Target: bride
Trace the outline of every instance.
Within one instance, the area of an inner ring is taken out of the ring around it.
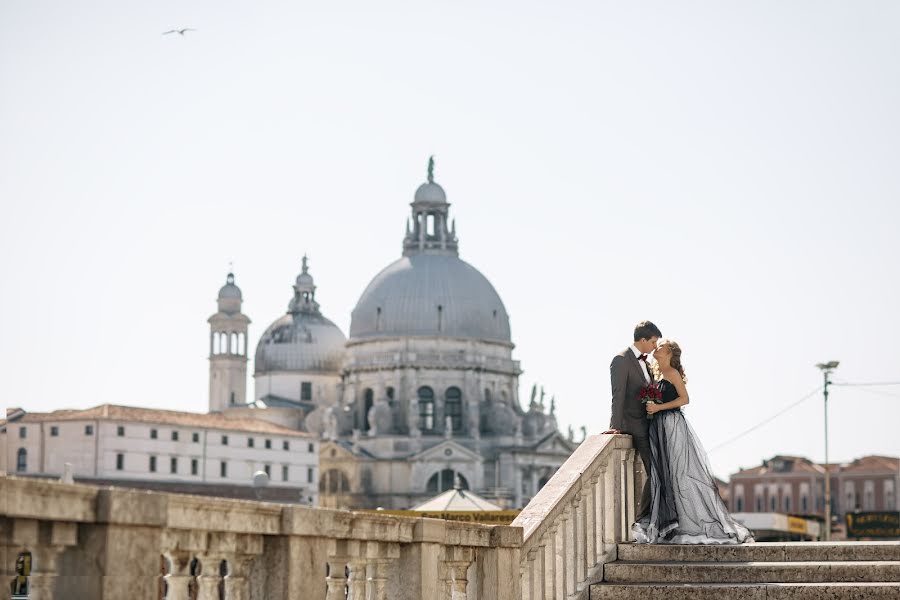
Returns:
[[[657,385],[662,393],[662,404],[646,403],[646,410],[650,419],[649,440],[652,454],[650,511],[633,525],[632,529],[636,543],[695,544],[737,544],[754,541],[749,530],[732,518],[720,496],[711,475],[705,452],[679,407],[689,403],[684,369],[681,363],[681,349],[673,340],[661,340],[654,352]]]

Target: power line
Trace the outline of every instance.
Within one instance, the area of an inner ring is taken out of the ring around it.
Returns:
[[[728,440],[719,444],[707,451],[708,454],[741,438],[768,423],[817,394],[823,387],[819,386],[800,399],[789,405],[780,411],[774,414],[750,428]]]
[[[893,382],[872,382],[860,383],[838,382],[832,383],[832,385],[839,386],[855,387],[872,386],[887,386],[900,385],[900,381]]]
[[[871,394],[883,396],[896,398],[900,398],[900,394],[882,391],[863,388],[861,388],[855,391],[863,392]]]

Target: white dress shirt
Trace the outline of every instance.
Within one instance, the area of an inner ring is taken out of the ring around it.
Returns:
[[[651,383],[651,378],[648,369],[648,364],[646,360],[638,360],[647,383]],[[630,347],[636,358],[640,357],[642,353],[633,345]]]

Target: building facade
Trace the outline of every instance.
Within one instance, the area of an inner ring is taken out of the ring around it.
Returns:
[[[66,462],[71,465],[71,474],[75,480],[233,497],[261,497],[308,504],[316,504],[318,492],[318,459],[319,443],[315,436],[259,420],[227,417],[221,413],[201,414],[111,405],[103,405],[84,410],[64,410],[47,413],[31,413],[12,408],[0,428],[2,447],[0,469],[22,476],[59,477],[64,475]],[[268,485],[265,490],[253,490],[253,476],[260,471],[268,473]]]
[[[803,457],[779,455],[763,462],[760,466],[742,470],[732,475],[730,481],[730,508],[736,512],[778,512],[802,515],[824,515],[824,500],[825,466],[811,461]],[[865,456],[848,464],[830,464],[831,479],[832,513],[842,520],[845,514],[854,510],[871,511],[883,511],[900,510],[897,490],[900,485],[900,457]]]
[[[402,256],[379,272],[364,290],[351,315],[349,339],[322,312],[305,256],[287,313],[276,320],[259,339],[254,359],[254,399],[245,406],[228,405],[227,413],[265,419],[282,426],[311,432],[322,438],[319,487],[322,506],[405,509],[454,486],[454,480],[505,507],[523,507],[574,450],[574,441],[558,432],[554,405],[534,396],[526,409],[521,406],[518,395],[521,366],[514,358],[509,316],[497,290],[475,267],[459,258],[459,243],[444,189],[434,181],[431,163],[427,181],[416,190],[402,243]],[[223,402],[210,396],[210,410],[216,410]]]

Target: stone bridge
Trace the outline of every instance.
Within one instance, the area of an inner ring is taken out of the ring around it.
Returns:
[[[592,436],[587,439],[510,526],[495,526],[153,492],[91,486],[5,476],[0,479],[0,577],[5,598],[16,585],[32,599],[101,600],[345,600],[525,600],[665,597],[669,600],[689,598],[900,598],[900,543],[818,544],[755,544],[739,548],[698,546],[640,547],[626,543],[642,476],[628,436]]]

